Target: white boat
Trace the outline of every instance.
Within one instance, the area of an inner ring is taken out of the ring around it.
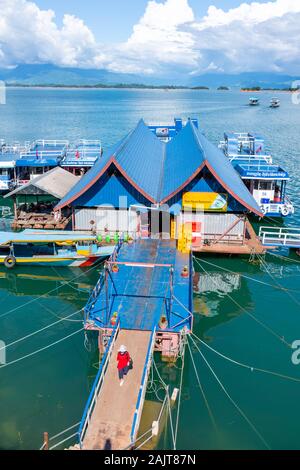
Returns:
[[[270,107],[272,108],[276,108],[280,107],[280,100],[277,98],[272,98],[270,102]]]
[[[249,105],[252,106],[258,106],[260,103],[259,99],[254,97],[253,97],[249,99]]]

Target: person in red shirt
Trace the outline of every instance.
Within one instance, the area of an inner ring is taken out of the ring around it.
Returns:
[[[129,368],[131,359],[126,347],[127,346],[121,345],[119,351],[117,355],[117,365],[120,382],[120,386],[122,386],[124,382],[124,376],[127,375]]]

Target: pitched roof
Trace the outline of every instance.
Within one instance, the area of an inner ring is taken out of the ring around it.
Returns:
[[[246,208],[258,215],[262,215],[258,205],[225,155],[211,143],[207,139],[195,126],[191,121],[168,143],[161,142],[148,128],[142,119],[135,128],[117,144],[107,151],[78,183],[60,202],[55,209],[59,209],[72,203],[96,183],[110,166],[114,165],[132,185],[152,203],[165,203],[182,190],[194,179],[205,165],[208,169],[225,189]]]
[[[18,188],[3,197],[9,197],[13,195],[22,194],[49,194],[53,196],[58,199],[60,199],[66,195],[76,184],[80,178],[74,175],[60,167],[56,167],[41,175],[36,177],[27,183]]]

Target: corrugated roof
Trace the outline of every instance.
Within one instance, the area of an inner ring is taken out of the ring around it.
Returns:
[[[166,202],[183,189],[194,179],[205,165],[223,187],[246,208],[255,213],[262,215],[256,202],[225,155],[219,149],[209,142],[205,136],[196,128],[192,121],[188,121],[185,127],[170,141],[166,143],[160,141],[148,128],[141,119],[135,129],[100,158],[93,167],[58,205],[56,210],[73,202],[95,184],[109,166],[114,164],[128,181],[152,203],[161,203]]]
[[[56,167],[41,175],[34,178],[34,179],[4,196],[5,197],[9,197],[13,195],[22,194],[33,194],[37,193],[39,194],[44,193],[49,194],[53,196],[58,199],[63,198],[74,186],[79,181],[79,177],[74,175],[60,167]]]

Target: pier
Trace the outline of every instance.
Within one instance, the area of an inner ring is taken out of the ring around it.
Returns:
[[[85,329],[99,331],[99,346],[104,352],[100,367],[85,408],[79,430],[79,444],[81,449],[110,449],[119,450],[133,447],[138,434],[144,402],[149,372],[154,352],[160,352],[165,360],[175,361],[182,347],[183,336],[192,330],[192,263],[190,254],[183,254],[177,251],[175,241],[142,239],[131,244],[125,243],[117,247],[115,253],[105,265],[105,270],[93,292],[85,309]],[[133,369],[129,371],[122,388],[117,377],[116,356],[121,344],[125,344],[133,360]]]

